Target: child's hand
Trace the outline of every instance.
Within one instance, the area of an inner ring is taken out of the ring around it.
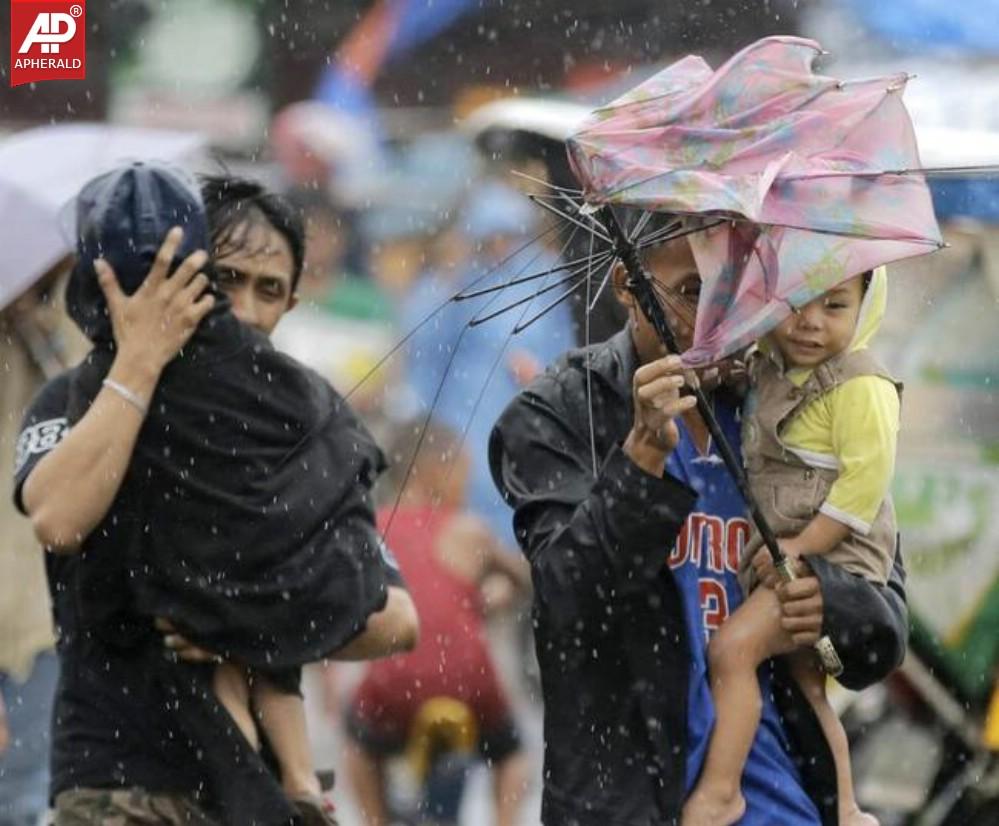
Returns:
[[[164,634],[164,646],[180,659],[186,662],[195,663],[212,663],[219,664],[223,663],[223,658],[205,650],[195,645],[180,634],[169,620],[162,618],[157,618],[154,623],[155,627]]]
[[[784,538],[778,539],[778,544],[783,554],[789,558],[793,563],[797,563],[800,558],[804,553],[803,547],[800,542],[800,536]]]

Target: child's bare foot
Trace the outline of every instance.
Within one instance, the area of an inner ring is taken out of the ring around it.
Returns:
[[[319,795],[291,795],[291,801],[297,812],[301,826],[338,826],[335,814],[335,808],[330,800]]]
[[[840,812],[839,821],[839,826],[880,826],[879,821],[874,816],[862,811],[855,803],[852,809]]]
[[[733,795],[717,794],[702,790],[695,790],[684,806],[681,821],[681,826],[730,826],[738,821],[744,814],[746,807],[744,798],[738,791]]]

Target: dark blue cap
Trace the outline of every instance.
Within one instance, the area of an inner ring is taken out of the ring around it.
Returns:
[[[197,249],[209,249],[209,236],[204,207],[196,185],[178,170],[156,163],[135,162],[99,176],[85,185],[76,199],[77,260],[67,290],[67,308],[70,315],[83,332],[94,342],[112,340],[112,331],[105,300],[96,276],[94,261],[102,257],[112,266],[123,291],[131,295],[143,282],[168,231],[175,226],[183,227],[184,237],[176,253],[172,268]]]

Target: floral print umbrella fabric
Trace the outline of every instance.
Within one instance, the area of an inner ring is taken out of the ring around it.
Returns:
[[[794,37],[768,37],[747,47],[714,72],[701,57],[688,55],[606,106],[594,111],[567,143],[570,159],[590,208],[611,205],[675,214],[704,230],[688,235],[703,279],[693,346],[683,356],[690,365],[707,364],[731,354],[768,332],[791,311],[852,276],[882,264],[935,250],[943,245],[919,159],[913,127],[902,100],[907,74],[849,82],[813,73],[811,64],[822,51],[817,42]]]

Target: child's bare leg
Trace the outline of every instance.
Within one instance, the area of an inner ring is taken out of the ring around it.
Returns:
[[[257,718],[280,767],[283,788],[288,795],[320,795],[321,789],[313,766],[310,745],[308,739],[304,703],[299,695],[280,691],[266,679],[258,676],[251,684],[252,699]]]
[[[527,757],[522,750],[517,750],[492,766],[495,810],[495,826],[513,826],[517,823],[522,801],[525,796],[529,773]]]
[[[359,808],[364,826],[389,826],[389,812],[385,797],[384,760],[370,753],[358,743],[349,739],[346,748],[346,771],[348,780]]]
[[[245,668],[229,663],[225,663],[216,667],[213,674],[213,689],[217,698],[232,718],[234,722],[255,751],[260,747],[258,731],[250,709],[250,692],[248,675]]]
[[[773,656],[793,650],[794,644],[780,626],[780,606],[774,591],[759,586],[715,635],[709,646],[709,668],[716,718],[702,775],[683,809],[682,826],[728,826],[738,821],[746,810],[741,792],[741,776],[761,717],[762,703],[757,673],[760,663]]]
[[[828,743],[835,762],[838,796],[839,826],[878,826],[878,819],[861,811],[854,795],[848,740],[841,721],[829,703],[826,693],[826,677],[813,653],[808,650],[797,650],[791,657],[792,673],[815,713]]]

